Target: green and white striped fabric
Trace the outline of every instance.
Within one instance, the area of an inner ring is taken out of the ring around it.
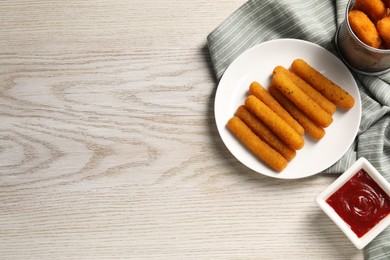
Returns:
[[[264,41],[280,38],[297,38],[315,43],[338,55],[334,45],[334,37],[338,26],[343,21],[347,0],[336,1],[332,0],[321,1],[317,0],[308,1],[302,0],[249,0],[231,15],[207,37],[210,56],[217,79],[219,80],[232,61],[247,49]],[[360,129],[354,143],[347,152],[339,161],[324,172],[329,173],[341,173],[351,165],[357,158],[365,157],[390,181],[390,174],[390,73],[378,77],[361,75],[355,73],[354,76],[361,92],[362,106],[362,115]],[[365,259],[390,259],[390,228],[388,228],[364,249]]]

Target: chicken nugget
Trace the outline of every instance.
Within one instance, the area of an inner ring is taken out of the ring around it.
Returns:
[[[362,41],[366,44],[374,48],[378,48],[381,45],[382,41],[376,28],[374,24],[364,12],[357,10],[353,10],[348,13],[348,20],[351,27],[353,31],[361,41]]]
[[[390,48],[390,16],[388,16],[378,21],[377,25],[377,29],[379,34],[383,40],[386,48]]]
[[[381,19],[386,15],[386,8],[385,3],[381,0],[356,0],[355,2],[355,6],[354,8],[363,12],[375,23]]]

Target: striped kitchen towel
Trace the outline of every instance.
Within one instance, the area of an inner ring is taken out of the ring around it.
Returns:
[[[207,41],[210,55],[215,74],[219,81],[224,72],[234,59],[246,50],[264,41],[280,38],[294,38],[309,41],[320,45],[338,56],[334,43],[334,38],[337,28],[344,19],[344,15],[346,8],[347,0],[337,1],[329,1],[314,0],[310,1],[300,0],[249,0],[231,15],[220,25],[208,35]],[[360,90],[362,102],[362,113],[361,124],[355,142],[339,161],[324,172],[329,173],[341,173],[360,157],[365,157],[390,181],[390,73],[379,76],[369,76],[353,73]],[[364,249],[365,259],[390,259],[390,228],[388,228]]]

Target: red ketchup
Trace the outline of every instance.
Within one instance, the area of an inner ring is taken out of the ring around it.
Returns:
[[[326,200],[326,201],[336,212],[350,227],[351,229],[359,238],[363,236],[390,213],[390,197],[367,173],[364,169],[361,169],[341,187]]]

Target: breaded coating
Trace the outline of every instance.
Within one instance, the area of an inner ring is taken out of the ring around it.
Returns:
[[[386,8],[385,3],[381,0],[356,0],[355,2],[355,6],[354,8],[363,12],[375,23],[381,19],[386,15]]]
[[[290,148],[282,141],[260,120],[253,114],[243,105],[238,108],[236,112],[236,116],[240,118],[251,130],[265,142],[274,149],[278,152],[285,158],[289,161],[293,159],[296,155],[296,151]]]
[[[329,100],[335,104],[335,105],[347,110],[351,109],[354,105],[355,101],[353,97],[346,91],[338,85],[324,75],[308,64],[308,63],[301,59],[295,59],[292,64],[292,70],[299,76],[314,87],[316,89]]]
[[[362,41],[366,44],[374,48],[378,48],[381,45],[382,41],[376,28],[374,24],[364,12],[357,10],[351,10],[348,14],[348,20],[353,31],[361,41]]]
[[[259,138],[241,119],[236,116],[234,116],[228,121],[227,125],[228,129],[234,134],[239,141],[243,144],[262,161],[266,164],[273,169],[278,172],[282,171],[288,164],[287,160],[280,154]]]
[[[318,141],[318,140],[322,139],[325,134],[325,130],[317,125],[298,108],[274,86],[270,86],[269,91],[290,114],[304,127],[306,133],[314,139]]]
[[[379,21],[377,24],[377,29],[380,36],[383,40],[386,48],[390,48],[390,16],[387,16]]]
[[[295,150],[302,149],[304,145],[304,141],[303,137],[296,132],[290,125],[281,118],[265,104],[256,97],[251,95],[245,99],[245,105],[248,109],[248,110],[254,114],[268,127],[286,144],[291,148]]]
[[[304,130],[302,126],[280,105],[278,101],[274,99],[266,89],[259,83],[255,81],[253,82],[252,82],[250,86],[249,93],[255,96],[263,102],[290,125],[298,134],[302,135],[304,134]]]
[[[333,115],[336,110],[336,105],[335,105],[330,101],[326,98],[309,84],[293,72],[288,70],[282,66],[278,66],[274,69],[273,73],[281,72],[285,72],[288,77],[304,92],[323,108],[323,109],[331,115]]]
[[[318,125],[322,127],[328,127],[333,121],[332,117],[321,107],[313,100],[294,84],[286,74],[282,72],[278,72],[273,75],[272,81],[272,85],[274,86],[284,95],[291,101],[304,113]]]

